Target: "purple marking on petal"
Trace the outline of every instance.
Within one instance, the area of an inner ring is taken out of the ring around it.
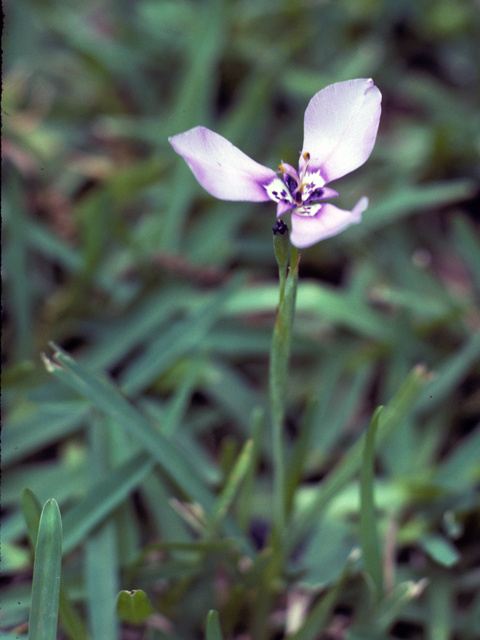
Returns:
[[[339,193],[333,189],[332,189],[328,187],[324,187],[322,188],[323,194],[321,197],[322,200],[331,198],[335,197],[339,197]]]
[[[328,187],[322,187],[322,188],[314,190],[304,201],[305,204],[310,204],[319,200],[323,200],[339,196],[338,192]]]
[[[286,201],[288,202],[293,201],[292,197],[286,189],[282,179],[275,174],[275,178],[270,183],[265,185],[264,188],[269,198],[275,202]]]
[[[308,196],[307,200],[305,200],[305,203],[310,203],[310,202],[322,199],[325,190],[322,188],[317,188],[310,192]]]
[[[325,184],[325,181],[322,177],[319,171],[313,173],[308,171],[308,168],[306,168],[304,173],[301,174],[303,187],[302,194],[304,202],[308,199],[315,190],[323,188]]]
[[[270,199],[265,187],[277,177],[274,171],[256,162],[223,137],[207,128],[199,126],[170,138],[169,141],[177,153],[183,157],[203,188],[216,197],[224,200],[261,202]]]
[[[362,165],[368,158],[373,148],[377,134],[381,110],[381,94],[371,79],[356,79],[330,85],[319,92],[312,98],[305,112],[304,129],[304,144],[300,164],[304,163],[302,159],[304,153],[310,153],[309,171],[320,170],[325,181],[329,182],[350,172]]]
[[[299,248],[309,247],[319,241],[336,235],[345,229],[349,226],[360,222],[362,213],[368,208],[368,198],[362,197],[357,203],[352,211],[345,211],[331,204],[327,203],[311,205],[312,209],[318,207],[317,211],[314,216],[302,215],[298,215],[295,210],[292,214],[292,228],[290,238],[293,245]]]

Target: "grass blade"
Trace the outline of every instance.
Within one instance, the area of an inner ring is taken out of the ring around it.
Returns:
[[[111,515],[98,526],[90,534],[86,540],[84,558],[86,594],[86,598],[88,605],[88,616],[90,631],[93,638],[102,638],[102,640],[117,640],[119,631],[118,626],[118,619],[115,613],[115,602],[120,587],[117,531],[113,517]],[[92,485],[107,480],[110,474],[115,472],[110,470],[110,444],[104,417],[99,417],[89,426],[90,461],[89,465]]]
[[[373,416],[366,434],[363,458],[360,474],[360,535],[364,566],[375,587],[377,600],[382,598],[384,592],[382,562],[382,558],[376,520],[374,497],[374,469],[375,447],[375,437],[383,409],[383,407],[378,407]]]
[[[218,528],[226,516],[232,504],[242,482],[249,469],[252,462],[252,452],[254,444],[253,440],[248,440],[243,447],[222,491],[218,498],[213,517],[214,528]]]
[[[206,634],[206,640],[223,640],[223,636],[221,630],[218,612],[214,610],[211,610],[208,615],[207,619]]]
[[[58,364],[44,358],[47,369],[66,383],[75,389],[113,419],[116,423],[121,425],[136,438],[159,464],[164,471],[185,493],[190,499],[198,501],[208,511],[213,507],[214,497],[204,484],[191,461],[186,458],[182,451],[151,424],[144,416],[117,391],[103,380],[87,371],[71,357],[56,346],[55,358]]]
[[[307,531],[311,523],[317,518],[319,513],[336,493],[341,489],[355,476],[361,465],[364,442],[364,435],[353,446],[322,484],[315,499],[306,511],[293,520],[291,533],[287,538],[291,547],[297,544],[301,538]],[[384,410],[378,428],[378,440],[379,444],[397,427],[412,408],[425,384],[429,380],[429,376],[423,367],[416,367],[409,375],[392,400]]]
[[[51,499],[45,503],[40,519],[36,548],[32,592],[32,599],[29,626],[29,640],[55,640],[56,636],[58,615],[60,580],[62,548],[62,525],[60,511],[55,500]]]
[[[35,549],[37,542],[38,532],[42,507],[38,498],[31,489],[25,488],[22,494],[22,509],[27,526],[29,538],[33,549]]]
[[[109,514],[129,495],[133,488],[140,484],[153,467],[153,460],[144,452],[133,457],[109,473],[104,479],[93,486],[82,500],[70,509],[64,516],[64,552],[66,553],[72,550]]]
[[[314,640],[319,637],[319,632],[325,628],[329,621],[329,616],[350,574],[352,567],[358,558],[359,553],[358,549],[351,553],[339,578],[335,584],[321,600],[313,607],[300,629],[290,636],[288,640]]]
[[[70,602],[67,594],[61,583],[59,594],[59,614],[62,625],[72,640],[88,640],[88,635],[83,621]],[[42,509],[41,504],[36,495],[27,487],[22,494],[22,508],[27,525],[30,540],[33,548],[35,548],[37,540],[40,520]]]

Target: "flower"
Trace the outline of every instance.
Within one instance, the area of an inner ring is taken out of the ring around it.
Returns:
[[[368,208],[368,198],[362,197],[350,212],[323,201],[340,194],[326,185],[363,165],[370,155],[376,139],[381,110],[381,94],[371,79],[355,79],[329,85],[317,93],[308,103],[304,120],[304,142],[300,157],[298,170],[283,161],[279,166],[280,174],[256,162],[220,135],[202,126],[168,138],[175,151],[184,158],[200,184],[212,195],[222,200],[259,202],[269,200],[277,201],[277,218],[291,211],[291,242],[298,248],[308,247],[321,240],[337,234],[352,224],[360,222],[362,213]]]

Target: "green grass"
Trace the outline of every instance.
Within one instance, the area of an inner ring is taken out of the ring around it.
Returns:
[[[5,7],[3,98],[3,263],[2,602],[0,622],[1,637],[121,640],[132,635],[147,640],[226,640],[230,638],[317,640],[329,633],[352,640],[476,640],[480,635],[479,535],[480,377],[479,93],[480,9],[468,0],[403,1],[192,0],[91,3],[19,0]],[[331,82],[371,76],[384,95],[378,143],[366,165],[337,183],[343,209],[367,194],[371,202],[362,223],[301,253],[290,368],[278,405],[285,404],[285,428],[274,449],[269,413],[269,354],[280,287],[272,240],[275,205],[216,201],[203,191],[166,138],[200,124],[216,130],[258,161],[275,169],[281,160],[295,165],[301,145],[304,108],[313,94]],[[281,458],[285,480],[274,479]]]

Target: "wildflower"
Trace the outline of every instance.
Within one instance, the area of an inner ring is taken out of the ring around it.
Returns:
[[[362,197],[350,212],[323,201],[339,195],[336,191],[326,185],[363,165],[370,155],[376,139],[381,110],[381,94],[371,79],[355,79],[330,85],[317,93],[310,101],[305,113],[304,124],[304,143],[300,156],[298,170],[283,161],[279,166],[280,175],[250,158],[222,136],[204,127],[200,126],[169,138],[174,150],[184,158],[200,184],[212,195],[222,200],[259,202],[269,200],[277,201],[277,218],[291,211],[291,242],[298,248],[308,247],[321,240],[335,235],[351,225],[360,222],[362,213],[368,208],[368,198]]]

